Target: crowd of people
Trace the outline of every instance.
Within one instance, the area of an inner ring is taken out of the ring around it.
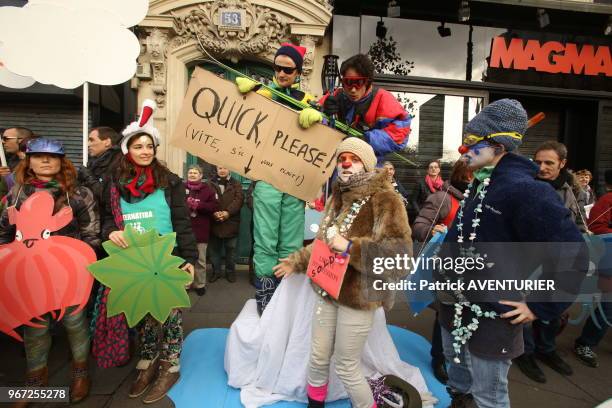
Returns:
[[[317,101],[298,87],[306,49],[285,43],[275,55],[272,93],[246,77],[236,80],[241,93],[256,91],[298,110],[291,100],[318,104],[301,110],[298,123],[307,131],[315,123],[340,120],[363,132],[363,139],[347,138],[338,146],[336,174],[330,196],[315,197],[308,204],[260,180],[246,193],[228,168],[218,165],[210,175],[197,165],[189,166],[185,180],[173,173],[155,156],[162,137],[152,123],[153,104],[145,103],[139,119],[120,133],[109,127],[96,127],[89,133],[89,164],[76,170],[60,142],[36,135],[24,126],[3,129],[2,141],[8,165],[0,168],[0,245],[20,239],[9,219],[7,207],[19,207],[33,193],[46,190],[54,199],[56,212],[69,206],[73,218],[67,226],[51,234],[81,239],[95,250],[99,259],[107,256],[100,243],[109,240],[120,248],[129,247],[124,232],[128,224],[141,233],[155,228],[160,234],[176,233],[174,253],[185,261],[180,268],[194,277],[190,287],[199,296],[205,295],[208,284],[223,278],[236,282],[236,252],[243,204],[253,208],[253,269],[257,314],[262,315],[285,277],[306,270],[313,245],[304,246],[304,206],[320,209],[323,220],[316,236],[340,257],[351,256],[339,299],[333,300],[317,286],[306,390],[310,408],[323,407],[327,398],[332,354],[336,372],[354,406],[368,408],[377,406],[376,398],[361,371],[359,363],[378,308],[393,305],[393,293],[371,300],[361,281],[372,277],[362,253],[390,256],[406,253],[415,255],[434,234],[446,234],[446,242],[581,242],[584,234],[612,234],[612,169],[605,172],[607,191],[599,198],[591,186],[592,174],[587,170],[572,172],[567,168],[568,150],[556,140],[540,145],[531,159],[516,153],[527,130],[527,114],[519,102],[507,98],[488,105],[466,125],[461,159],[453,164],[448,180],[443,180],[443,164],[437,159],[426,164],[426,174],[413,186],[402,186],[395,177],[395,167],[384,155],[404,149],[410,132],[410,117],[391,93],[373,86],[374,66],[364,54],[346,59],[340,69],[342,87]],[[437,311],[432,330],[431,362],[436,378],[447,385],[453,407],[509,407],[507,374],[512,361],[533,381],[546,382],[538,361],[567,376],[573,369],[556,350],[555,339],[562,327],[568,304],[545,305],[502,300],[501,304],[486,312],[499,318],[480,319],[480,326],[457,347],[456,316],[464,306],[477,316],[487,305],[442,296],[431,306]],[[92,353],[102,367],[124,364],[132,335],[119,315],[109,319],[104,315],[109,289],[97,283],[92,294],[92,323],[85,312],[67,313],[61,321],[67,330],[72,356],[70,395],[73,403],[85,399],[89,392],[88,357]],[[137,374],[128,395],[149,404],[161,400],[179,378],[183,337],[182,312],[177,307],[164,323],[147,316],[138,326]],[[46,315],[40,327],[23,327],[27,366],[26,386],[48,385],[47,361],[51,343],[49,328],[51,315]],[[607,325],[597,324],[590,316],[574,346],[575,356],[589,367],[599,366],[594,349],[606,333]],[[599,321],[612,321],[611,302],[602,302]],[[612,292],[612,278],[600,276],[600,288],[604,294]],[[400,271],[385,271],[387,281],[401,280]]]

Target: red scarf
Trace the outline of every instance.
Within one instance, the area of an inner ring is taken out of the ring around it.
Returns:
[[[153,172],[151,166],[144,167],[137,165],[129,153],[128,153],[127,157],[129,161],[133,164],[136,171],[136,175],[125,187],[130,193],[133,197],[140,197],[142,193],[149,194],[154,192],[155,188],[155,184],[153,176]],[[143,182],[139,184],[139,182],[144,172],[145,177]]]
[[[425,181],[431,192],[433,193],[441,190],[443,185],[443,181],[441,177],[439,176],[434,180],[428,175],[425,176]]]

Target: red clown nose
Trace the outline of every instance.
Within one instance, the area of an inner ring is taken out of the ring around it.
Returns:
[[[469,149],[466,145],[462,145],[458,148],[458,152],[463,155],[464,154],[466,154],[469,150]]]

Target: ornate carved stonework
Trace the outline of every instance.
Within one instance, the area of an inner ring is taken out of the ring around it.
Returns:
[[[307,50],[304,59],[301,79],[301,83],[302,89],[306,90],[310,90],[310,84],[311,74],[313,70],[314,66],[314,57],[317,40],[314,36],[304,35],[299,37],[299,42],[301,46],[306,47]]]
[[[267,54],[272,49],[277,48],[280,43],[287,38],[289,31],[289,22],[279,14],[265,7],[251,4],[248,0],[222,0],[204,4],[184,15],[178,15],[172,12],[175,22],[175,29],[179,37],[186,39],[197,39],[206,50],[220,56],[236,60],[243,56],[263,54]],[[229,28],[219,27],[219,12],[224,9],[244,10],[245,22],[244,27]]]
[[[152,71],[151,88],[155,95],[156,102],[159,108],[163,108],[165,104],[166,86],[166,49],[168,42],[168,33],[157,28],[146,32],[148,34],[144,41],[144,47],[145,51],[139,59],[139,63],[149,63]]]
[[[327,10],[332,11],[333,9],[333,0],[316,0],[318,4],[319,3],[322,4]]]

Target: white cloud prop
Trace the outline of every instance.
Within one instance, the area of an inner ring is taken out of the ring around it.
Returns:
[[[34,84],[35,80],[31,77],[27,77],[15,74],[7,69],[2,62],[3,60],[3,55],[1,46],[0,42],[0,85],[11,88],[17,89],[21,89],[26,88]]]
[[[139,23],[145,16],[148,8],[148,0],[32,0],[22,8],[10,7],[0,7],[0,40],[3,44],[3,62],[10,72],[24,76],[29,76],[44,84],[49,84],[68,89],[76,88],[86,82],[104,85],[112,85],[122,83],[128,80],[135,74],[136,60],[141,50],[137,37],[127,28]]]

